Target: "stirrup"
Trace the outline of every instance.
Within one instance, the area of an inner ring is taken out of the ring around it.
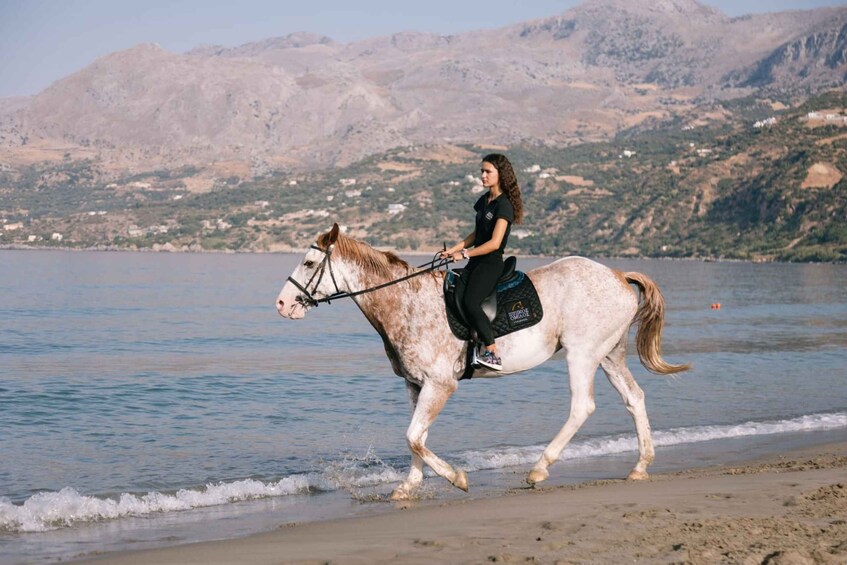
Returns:
[[[478,342],[470,341],[467,346],[472,348],[472,351],[470,363],[473,368],[478,369],[483,366],[479,363],[479,350],[481,346]]]

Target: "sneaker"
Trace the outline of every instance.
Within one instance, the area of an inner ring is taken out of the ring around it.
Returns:
[[[478,363],[493,370],[502,370],[502,364],[500,358],[490,351],[486,350],[477,360]]]

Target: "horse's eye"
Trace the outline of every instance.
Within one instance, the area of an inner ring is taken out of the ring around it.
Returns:
[[[305,267],[310,268],[314,266],[314,262],[310,260],[309,261],[305,261],[304,264]]]

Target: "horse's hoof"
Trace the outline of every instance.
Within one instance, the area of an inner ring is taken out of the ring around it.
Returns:
[[[457,470],[455,479],[451,483],[456,487],[466,492],[469,491],[467,475],[465,471],[461,470]]]
[[[528,484],[533,485],[537,483],[542,482],[549,477],[549,473],[546,469],[542,470],[537,469],[533,469],[528,475],[526,480]]]
[[[405,484],[401,484],[395,488],[392,492],[390,496],[390,500],[395,501],[406,501],[411,499],[414,489],[408,488]]]
[[[650,477],[646,471],[632,470],[628,476],[628,480],[637,481],[646,480]]]

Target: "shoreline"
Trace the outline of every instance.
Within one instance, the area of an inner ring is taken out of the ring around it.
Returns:
[[[741,463],[652,475],[649,481],[597,480],[575,485],[512,489],[496,497],[396,503],[392,509],[377,514],[302,524],[283,522],[275,530],[246,537],[140,551],[79,555],[86,563],[129,565],[160,563],[245,563],[250,564],[316,562],[365,563],[409,562],[413,563],[448,562],[466,563],[514,561],[548,563],[608,563],[628,561],[702,563],[722,562],[781,563],[845,563],[847,552],[847,440],[757,458]]]
[[[195,250],[176,248],[167,249],[141,248],[133,249],[114,247],[90,247],[84,248],[62,247],[30,246],[23,244],[0,244],[0,251],[50,251],[73,252],[136,253],[202,254],[227,255],[271,255],[302,254],[305,249],[276,250],[272,251],[264,250],[213,250],[209,249]],[[807,265],[842,265],[847,263],[843,261],[833,261],[829,262],[811,261],[746,260],[742,259],[707,257],[664,257],[640,256],[591,256],[575,254],[567,255],[538,255],[513,253],[518,259],[549,259],[554,260],[565,257],[580,256],[595,260],[633,260],[686,261],[704,263],[717,263]],[[431,251],[419,251],[397,250],[392,248],[374,247],[378,251],[389,251],[400,256],[419,257],[431,257],[440,250],[435,248]]]

